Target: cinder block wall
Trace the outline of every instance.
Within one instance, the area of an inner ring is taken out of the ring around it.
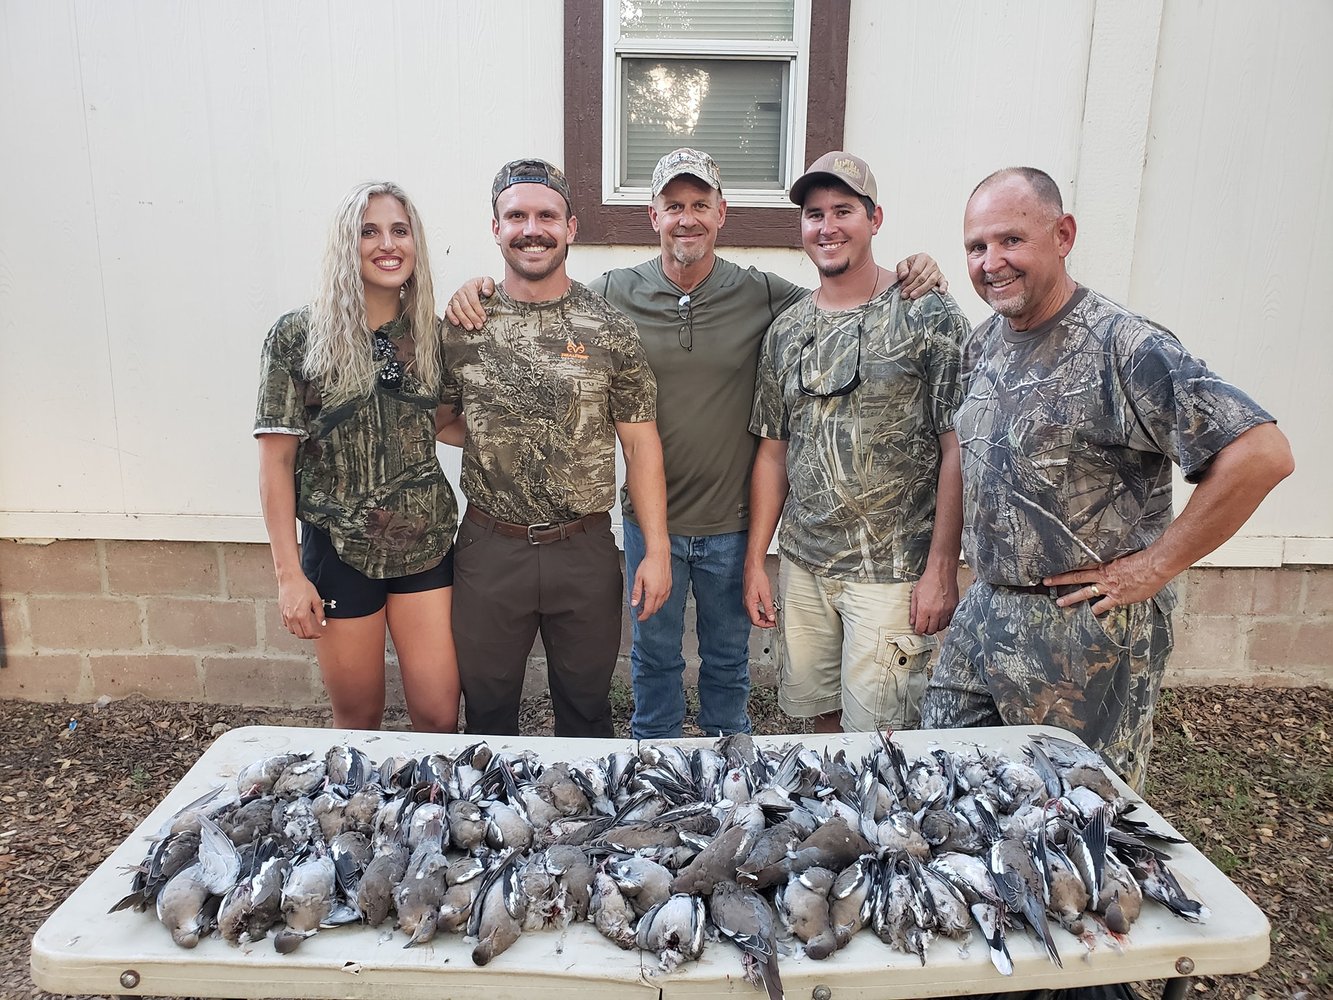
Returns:
[[[0,698],[81,702],[136,693],[152,698],[238,704],[299,706],[321,703],[325,699],[310,644],[291,637],[281,625],[268,547],[251,544],[99,540],[29,541],[0,539],[0,622],[3,626],[4,667],[0,671]],[[1177,644],[1167,684],[1244,683],[1268,685],[1333,684],[1333,567],[1287,567],[1279,569],[1194,569],[1179,581],[1183,604],[1175,619]],[[757,682],[774,680],[767,634],[756,632],[751,646]],[[529,669],[529,691],[544,687],[544,665],[538,645]],[[627,675],[628,621],[622,639],[622,671]],[[692,636],[686,636],[687,663],[697,653]],[[397,681],[390,671],[391,699]]]

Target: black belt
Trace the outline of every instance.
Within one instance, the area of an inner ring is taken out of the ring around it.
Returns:
[[[1049,597],[1053,599],[1067,595],[1083,589],[1088,585],[1075,583],[1050,586],[1040,584],[1017,586],[1019,585],[990,584],[994,589],[1026,594],[1031,594]]]
[[[502,521],[469,504],[464,515],[467,519],[487,530],[506,537],[525,539],[532,545],[548,544],[564,540],[575,534],[582,533],[603,523],[609,524],[609,512],[596,512],[568,522],[544,522],[526,525]]]

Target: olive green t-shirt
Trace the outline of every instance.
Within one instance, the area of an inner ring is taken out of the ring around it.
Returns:
[[[760,344],[770,323],[809,291],[782,278],[718,258],[708,277],[689,293],[688,318],[682,316],[681,289],[664,275],[660,255],[635,267],[612,270],[589,285],[634,321],[658,386],[657,424],[664,455],[669,533],[690,536],[713,535],[746,530],[749,519],[749,477],[758,440],[748,430]],[[633,512],[625,489],[620,496],[625,516],[633,520]]]

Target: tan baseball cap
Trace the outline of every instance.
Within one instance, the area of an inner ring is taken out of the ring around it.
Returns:
[[[716,190],[721,191],[721,180],[719,166],[708,154],[694,148],[682,147],[668,153],[659,160],[653,172],[651,187],[652,198],[656,198],[664,187],[677,176],[688,174],[701,180]]]
[[[805,173],[792,184],[790,191],[790,200],[798,206],[803,204],[805,194],[812,185],[821,180],[832,179],[845,185],[858,195],[869,198],[878,205],[876,180],[867,163],[859,157],[844,151],[831,151],[820,157],[811,164]]]

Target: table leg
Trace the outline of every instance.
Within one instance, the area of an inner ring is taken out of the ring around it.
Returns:
[[[1167,980],[1163,989],[1162,1000],[1184,1000],[1193,977],[1186,976]]]

